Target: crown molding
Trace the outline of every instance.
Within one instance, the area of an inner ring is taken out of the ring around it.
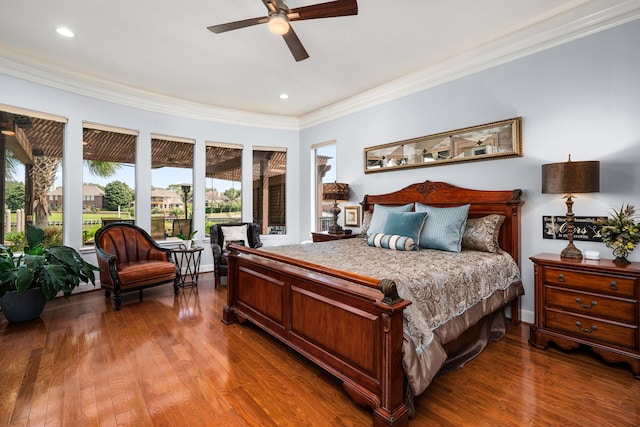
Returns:
[[[548,13],[544,19],[521,28],[516,28],[508,34],[493,41],[466,51],[466,52],[348,98],[297,117],[256,113],[196,103],[162,95],[72,72],[34,59],[21,56],[14,52],[0,51],[0,72],[37,83],[78,94],[139,109],[176,116],[224,124],[271,129],[298,131],[422,91],[471,74],[640,18],[640,2],[636,0],[576,0]]]
[[[45,63],[3,51],[0,57],[0,72],[9,75],[40,84],[105,101],[153,112],[218,123],[270,129],[289,130],[299,130],[299,121],[297,117],[263,114],[225,108],[196,103],[141,90],[127,86],[90,77],[86,75],[55,67]]]
[[[543,21],[515,31],[498,39],[436,64],[341,101],[300,116],[300,128],[305,129],[372,107],[407,96],[486,69],[605,30],[640,18],[640,3],[636,0],[597,0],[582,3],[576,7],[567,10]]]

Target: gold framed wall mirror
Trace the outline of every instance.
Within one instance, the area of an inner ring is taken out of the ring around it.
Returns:
[[[364,149],[364,173],[370,173],[409,168],[432,166],[460,162],[522,156],[521,123],[523,118],[518,117],[511,119],[434,134],[377,146],[369,147]]]

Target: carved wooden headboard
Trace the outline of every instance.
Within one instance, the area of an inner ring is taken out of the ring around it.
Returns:
[[[500,214],[505,216],[505,220],[501,228],[499,239],[500,247],[511,255],[520,267],[520,210],[524,202],[521,198],[523,192],[519,189],[509,190],[475,190],[458,187],[444,182],[427,181],[410,185],[400,190],[390,193],[378,195],[366,195],[361,203],[364,211],[373,211],[375,204],[397,206],[416,202],[437,207],[449,207],[470,204],[469,218],[476,218],[491,214]]]

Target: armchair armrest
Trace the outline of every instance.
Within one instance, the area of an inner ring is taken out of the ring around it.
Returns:
[[[148,259],[153,260],[172,261],[172,256],[171,258],[172,251],[171,249],[158,246],[154,246],[149,250]]]
[[[248,227],[247,233],[249,242],[248,243],[251,248],[261,248],[263,245],[260,238],[260,230],[258,225],[254,223],[250,223]]]
[[[110,263],[115,263],[117,259],[116,255],[107,253],[100,248],[96,246],[95,251],[97,260],[99,265],[102,263],[102,264],[107,265]]]
[[[216,243],[211,243],[212,253],[213,251],[213,256],[215,260],[219,260],[221,258],[222,254],[222,249],[220,245]]]

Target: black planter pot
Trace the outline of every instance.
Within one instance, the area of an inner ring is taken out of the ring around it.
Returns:
[[[7,292],[0,300],[0,307],[4,315],[8,321],[13,323],[29,321],[38,318],[43,311],[46,301],[44,296],[40,288],[31,288],[22,293],[15,291]]]

